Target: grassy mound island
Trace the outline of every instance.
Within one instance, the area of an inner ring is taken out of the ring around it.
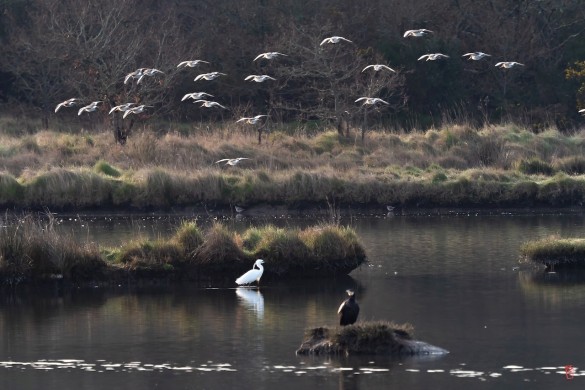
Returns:
[[[85,281],[123,282],[156,279],[211,281],[220,284],[234,285],[235,278],[251,268],[255,258],[265,259],[263,280],[285,277],[327,277],[347,274],[366,261],[365,251],[352,228],[333,225],[321,225],[304,229],[285,229],[269,226],[258,228],[250,228],[242,233],[230,231],[224,225],[217,223],[204,232],[193,222],[184,222],[170,238],[154,240],[136,240],[116,248],[101,248],[95,243],[80,244],[70,236],[56,233],[52,222],[42,223],[27,217],[0,230],[0,284],[15,285],[25,282],[33,282],[56,278],[72,283],[81,283]]]
[[[525,242],[522,246],[520,250],[523,260],[545,265],[547,270],[557,270],[570,268],[571,269],[578,268],[585,269],[585,238],[561,238],[557,236],[550,236],[543,239]]]
[[[401,356],[447,354],[447,350],[413,339],[413,327],[409,324],[398,325],[393,323],[378,321],[374,322],[359,322],[353,325],[333,328],[321,327],[307,330],[305,337],[300,347],[295,353],[305,355],[311,354],[320,355],[378,355]]]
[[[423,132],[369,131],[363,144],[359,136],[343,136],[334,131],[322,131],[305,126],[277,125],[259,146],[254,133],[233,126],[216,124],[210,131],[204,124],[152,124],[132,134],[124,146],[114,143],[109,132],[84,130],[76,132],[35,131],[4,117],[0,124],[0,207],[18,209],[80,210],[85,209],[167,209],[173,207],[205,207],[218,208],[231,206],[282,205],[292,208],[308,205],[323,205],[328,201],[338,205],[420,207],[579,207],[585,203],[585,133],[564,134],[554,129],[540,129],[538,133],[516,125],[487,126],[479,129],[466,125],[452,125]],[[214,162],[228,157],[247,157],[235,167]]]

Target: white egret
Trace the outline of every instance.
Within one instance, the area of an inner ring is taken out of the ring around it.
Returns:
[[[426,29],[422,28],[424,29],[420,29],[408,30],[404,33],[403,37],[421,37],[433,32],[433,31]]]
[[[276,80],[276,79],[270,76],[266,75],[250,75],[245,78],[246,81],[263,82],[267,80]]]
[[[252,269],[248,271],[240,277],[235,280],[236,284],[241,285],[249,284],[255,282],[259,283],[259,282],[264,270],[262,265],[265,261],[261,259],[257,259],[254,264]]]
[[[419,61],[426,59],[426,61],[433,61],[444,58],[449,58],[449,56],[441,53],[432,53],[430,54],[425,54],[418,58]]]
[[[222,162],[226,161],[226,165],[234,166],[238,164],[240,161],[249,159],[251,158],[246,158],[241,157],[237,158],[229,158],[221,159],[215,162],[216,164]]]
[[[135,107],[130,108],[124,112],[123,118],[126,118],[128,115],[133,114],[138,114],[144,112],[144,110],[148,107],[152,107],[154,106],[140,105]]]
[[[180,100],[183,101],[184,101],[187,99],[200,100],[206,97],[214,97],[213,95],[203,92],[192,92],[194,93],[189,93],[183,96],[184,97]]]
[[[139,84],[145,76],[152,77],[156,75],[157,74],[164,74],[164,72],[154,68],[145,68],[142,73],[138,79],[137,84]]]
[[[508,69],[518,66],[524,66],[524,64],[517,62],[513,61],[510,61],[506,62],[499,62],[495,64],[496,67]]]
[[[226,107],[214,101],[204,100],[200,99],[202,100],[195,100],[194,103],[202,103],[200,107],[212,108],[213,107],[219,107],[223,109],[227,109]]]
[[[194,80],[195,81],[203,80],[203,79],[208,81],[213,80],[218,77],[222,75],[226,75],[225,73],[215,72],[209,72],[211,73],[206,73],[198,75]]]
[[[258,115],[254,117],[243,117],[237,120],[236,123],[243,122],[254,125],[255,124],[256,124],[264,117],[268,117],[268,115],[262,114],[263,115]]]
[[[355,294],[353,290],[349,289],[345,291],[349,297],[339,306],[338,313],[340,321],[340,325],[343,326],[350,325],[356,322],[360,309],[358,304],[355,299]]]
[[[239,213],[243,213],[241,212],[245,211],[245,208],[241,207],[236,205],[237,206],[234,206],[236,212]]]
[[[363,72],[371,68],[375,71],[377,72],[383,69],[385,69],[392,72],[396,72],[395,70],[385,65],[381,64],[373,64],[365,67],[362,71]]]
[[[286,56],[288,55],[277,52],[265,52],[267,53],[262,53],[257,56],[253,61],[255,61],[262,58],[265,59],[270,60],[275,58],[279,56]]]
[[[363,97],[361,97],[355,100],[356,103],[362,101],[363,101],[363,105],[374,105],[378,103],[380,103],[388,105],[389,103],[379,98]]]
[[[60,108],[65,107],[72,107],[79,103],[78,102],[79,99],[75,98],[70,98],[72,99],[68,99],[58,104],[55,109],[55,114]]]
[[[184,61],[180,62],[177,66],[177,68],[184,67],[195,67],[200,64],[202,63],[209,64],[209,62],[201,60],[187,60],[189,61]]]
[[[466,53],[461,56],[463,57],[468,57],[469,60],[475,60],[475,61],[483,59],[483,58],[491,56],[491,55],[488,54],[480,51],[476,52]]]
[[[344,41],[351,43],[353,43],[352,41],[343,37],[339,36],[331,36],[333,37],[326,38],[320,43],[320,47],[321,46],[326,43],[336,44],[343,40]]]
[[[91,103],[90,104],[79,109],[78,114],[78,116],[82,114],[84,112],[91,112],[95,111],[98,107],[99,104],[103,102],[101,101],[95,101]]]
[[[585,109],[580,109],[578,112],[578,113],[585,114]]]
[[[130,103],[126,103],[112,107],[108,113],[108,114],[112,114],[114,111],[118,111],[125,112],[129,109],[132,108],[130,107],[134,105],[137,103],[132,102],[128,102]]]

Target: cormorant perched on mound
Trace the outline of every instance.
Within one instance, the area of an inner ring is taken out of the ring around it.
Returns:
[[[350,325],[356,322],[359,312],[359,306],[355,299],[355,294],[353,290],[349,289],[346,291],[349,297],[339,306],[338,312],[340,319],[340,326]]]

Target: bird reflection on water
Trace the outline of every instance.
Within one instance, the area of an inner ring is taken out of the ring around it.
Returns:
[[[239,303],[243,305],[246,309],[255,313],[258,319],[263,319],[264,311],[264,298],[260,290],[243,287],[236,288],[236,295],[237,293]]]

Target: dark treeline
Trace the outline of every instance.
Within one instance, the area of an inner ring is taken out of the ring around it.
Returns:
[[[42,118],[47,127],[57,103],[71,97],[107,102],[102,110],[129,101],[155,106],[150,113],[174,121],[229,119],[268,113],[273,121],[339,121],[344,116],[350,121],[375,121],[389,128],[425,128],[446,121],[465,120],[474,124],[512,120],[539,128],[553,124],[562,129],[574,127],[584,97],[579,94],[585,71],[567,79],[568,70],[585,61],[585,11],[582,0],[377,0],[367,1],[343,0],[172,0],[5,0],[0,3],[0,102],[8,114],[22,112]],[[180,100],[184,93],[206,91],[229,110],[209,110]],[[165,72],[164,76],[150,78],[140,85],[123,83],[126,74],[140,67],[154,67]],[[362,96],[380,97],[390,104],[367,110],[354,100]],[[192,81],[197,74],[220,70],[228,75],[213,81]],[[404,31],[423,27],[434,32],[423,38],[403,38]],[[398,72],[361,72],[367,64],[384,63]],[[243,81],[248,74],[269,74],[278,80],[261,83]],[[460,55],[478,50],[491,54],[485,61],[468,61]],[[416,61],[422,54],[441,52],[451,57],[442,61]],[[337,34],[354,42],[319,46],[322,39]],[[277,51],[288,55],[274,60],[253,60],[260,52]],[[195,68],[176,68],[179,61],[199,59],[211,62]],[[518,61],[526,66],[503,71],[493,65],[499,61]],[[58,115],[76,117],[76,109]]]

